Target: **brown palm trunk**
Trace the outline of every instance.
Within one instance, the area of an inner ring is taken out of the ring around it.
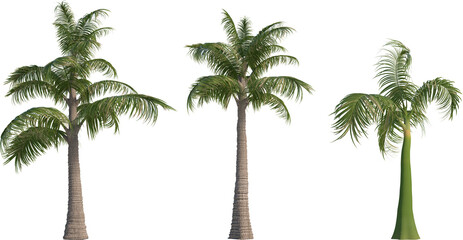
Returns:
[[[237,105],[238,105],[237,139],[237,153],[236,176],[232,221],[229,239],[254,239],[250,222],[248,202],[248,185],[247,152],[246,125],[246,115],[245,111],[248,103],[244,100],[239,100]]]
[[[73,240],[78,240],[89,239],[86,230],[85,219],[83,207],[83,201],[81,184],[78,145],[79,145],[78,138],[79,127],[76,123],[75,120],[77,116],[77,107],[78,103],[76,100],[76,93],[74,89],[72,89],[70,94],[69,103],[69,118],[71,122],[71,125],[67,135],[68,141],[68,179],[69,183],[68,190],[68,207],[67,220],[65,230],[64,239]]]

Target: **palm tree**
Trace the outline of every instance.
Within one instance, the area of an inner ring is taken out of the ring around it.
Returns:
[[[154,123],[158,115],[158,105],[164,109],[173,110],[170,106],[160,99],[138,93],[130,86],[122,82],[111,80],[105,80],[93,83],[88,80],[89,76],[92,72],[101,72],[108,77],[117,77],[116,69],[106,60],[93,57],[93,52],[101,46],[97,38],[107,34],[111,29],[107,27],[99,27],[101,17],[107,16],[109,11],[105,9],[99,9],[87,14],[83,17],[76,21],[70,7],[66,2],[62,2],[55,8],[56,20],[54,24],[57,30],[57,36],[63,56],[56,59],[44,66],[26,66],[18,68],[11,74],[5,84],[10,84],[10,89],[6,96],[11,96],[14,102],[21,103],[37,97],[51,98],[55,104],[68,108],[68,116],[56,108],[42,107],[32,108],[24,112],[11,121],[1,135],[0,146],[3,155],[6,159],[5,164],[14,160],[16,172],[21,170],[24,165],[28,165],[49,148],[68,144],[69,194],[67,220],[65,228],[64,239],[80,240],[88,238],[86,230],[83,206],[79,163],[78,136],[81,127],[85,125],[88,134],[92,139],[104,127],[114,127],[115,131],[119,130],[119,115],[124,114]],[[106,93],[121,94],[121,95],[100,98]]]
[[[206,62],[215,75],[200,77],[192,86],[187,101],[187,110],[194,110],[195,106],[200,106],[214,100],[226,110],[232,97],[236,102],[238,111],[237,132],[237,153],[236,176],[232,221],[229,239],[254,239],[249,218],[248,197],[247,143],[246,136],[246,109],[250,104],[255,110],[259,109],[266,104],[289,123],[290,115],[284,102],[276,95],[280,95],[302,101],[303,89],[311,94],[312,88],[309,84],[293,77],[283,76],[264,77],[263,75],[271,68],[280,64],[298,64],[298,60],[294,56],[276,54],[280,52],[286,52],[285,48],[279,45],[279,41],[295,30],[285,26],[280,22],[276,22],[265,27],[256,35],[251,35],[250,20],[245,17],[241,19],[237,27],[228,13],[224,9],[222,23],[227,36],[228,43],[217,42],[188,45],[189,53],[196,62]]]
[[[400,192],[396,223],[392,239],[420,239],[415,224],[412,207],[412,189],[410,159],[411,133],[411,127],[421,127],[424,131],[424,125],[427,120],[425,112],[429,103],[436,102],[445,115],[451,120],[457,111],[460,100],[460,90],[454,87],[452,81],[440,77],[427,81],[420,87],[410,81],[409,70],[412,60],[409,49],[400,42],[392,39],[385,46],[376,67],[376,77],[379,81],[380,94],[352,93],[342,99],[335,109],[334,114],[336,121],[333,125],[336,134],[340,135],[336,140],[340,139],[349,133],[354,144],[359,143],[359,137],[367,135],[367,128],[375,122],[378,138],[379,148],[384,158],[386,153],[398,151],[396,145],[402,142]]]

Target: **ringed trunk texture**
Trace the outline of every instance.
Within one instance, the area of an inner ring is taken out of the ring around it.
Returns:
[[[417,230],[415,223],[413,212],[412,201],[412,185],[411,172],[410,157],[411,137],[409,123],[407,122],[406,126],[407,126],[404,132],[404,138],[401,159],[401,174],[400,189],[399,202],[397,212],[397,216],[395,229],[393,234],[392,239],[420,239]]]
[[[248,239],[253,239],[253,235],[249,216],[248,191],[248,174],[247,151],[246,126],[246,115],[245,111],[248,104],[244,101],[238,101],[238,111],[237,134],[237,153],[236,176],[234,195],[234,199],[232,221],[229,239],[239,239],[243,240]]]
[[[86,230],[85,219],[83,207],[83,201],[81,183],[78,144],[79,146],[78,137],[79,128],[75,122],[77,114],[77,102],[75,99],[75,90],[71,90],[69,105],[69,118],[71,121],[71,126],[68,132],[68,179],[69,183],[68,190],[68,205],[67,220],[65,228],[64,239],[73,240],[78,240],[89,239]]]

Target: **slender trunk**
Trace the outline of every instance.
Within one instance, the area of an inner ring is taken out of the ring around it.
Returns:
[[[71,124],[67,134],[68,140],[68,179],[69,183],[68,190],[68,205],[67,220],[65,228],[64,239],[75,240],[89,239],[86,230],[85,219],[83,207],[83,201],[81,184],[80,171],[79,157],[78,144],[79,146],[78,137],[79,127],[75,120],[77,116],[77,107],[78,103],[76,100],[76,93],[74,89],[72,89],[70,94],[69,103],[69,117]]]
[[[247,106],[247,102],[243,100],[239,100],[237,105],[238,105],[237,139],[237,153],[236,176],[232,221],[229,239],[239,239],[243,240],[248,239],[254,239],[250,222],[248,202],[248,184],[247,151],[246,126],[246,115],[245,111]]]
[[[411,174],[410,157],[411,137],[409,120],[407,119],[405,123],[404,136],[403,146],[402,150],[401,159],[401,174],[400,189],[399,202],[397,212],[397,216],[395,229],[393,234],[392,239],[420,239],[416,227],[414,219],[412,203],[412,183]]]

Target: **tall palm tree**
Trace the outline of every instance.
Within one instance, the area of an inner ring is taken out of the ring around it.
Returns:
[[[88,80],[89,76],[92,72],[101,72],[108,77],[117,77],[115,68],[106,60],[93,57],[93,52],[101,46],[97,38],[107,34],[111,29],[107,27],[99,27],[101,17],[107,16],[109,11],[105,9],[96,10],[75,21],[74,16],[67,2],[62,2],[55,8],[56,20],[54,24],[57,30],[57,36],[63,56],[56,59],[44,66],[31,65],[18,68],[11,74],[6,83],[10,85],[10,89],[6,96],[11,96],[14,102],[21,103],[37,97],[51,98],[55,104],[68,108],[68,116],[56,108],[42,107],[32,108],[24,112],[11,121],[1,135],[0,146],[3,155],[6,159],[5,164],[14,160],[16,171],[29,164],[51,147],[58,147],[63,144],[68,144],[69,195],[67,219],[65,230],[64,239],[79,240],[88,238],[86,230],[82,196],[79,161],[79,148],[78,135],[81,127],[85,125],[88,134],[92,139],[104,127],[114,127],[115,131],[119,130],[119,115],[124,114],[154,123],[158,115],[158,105],[164,109],[173,110],[170,106],[160,99],[137,93],[130,85],[114,80],[105,80],[93,83]],[[121,95],[100,98],[106,93],[121,94]]]
[[[187,101],[187,109],[192,110],[197,106],[214,101],[221,105],[224,109],[228,108],[229,103],[232,98],[236,101],[238,111],[237,132],[237,153],[236,176],[232,223],[229,239],[254,239],[249,218],[248,197],[247,143],[246,134],[246,109],[250,104],[256,111],[266,104],[276,111],[278,115],[289,122],[290,115],[284,102],[276,95],[280,95],[298,100],[302,100],[304,89],[311,94],[312,88],[309,84],[293,77],[283,76],[264,77],[263,75],[271,68],[280,64],[298,64],[298,60],[294,56],[276,54],[287,50],[279,45],[279,41],[295,30],[285,26],[280,22],[276,22],[265,27],[255,36],[251,34],[251,24],[248,18],[242,18],[237,27],[228,13],[224,9],[222,23],[227,36],[228,43],[217,42],[188,45],[189,53],[196,62],[206,62],[215,75],[200,77],[192,86]]]
[[[367,135],[367,129],[371,124],[376,124],[379,148],[384,157],[385,153],[397,151],[396,145],[402,142],[400,191],[396,223],[392,239],[420,239],[415,224],[412,207],[412,189],[410,159],[411,133],[411,127],[421,127],[424,131],[424,125],[427,120],[425,113],[427,107],[430,102],[436,102],[445,115],[451,120],[457,111],[460,100],[460,90],[454,87],[452,81],[440,77],[427,81],[420,87],[410,81],[409,70],[412,60],[409,49],[400,42],[392,39],[385,46],[376,67],[380,90],[380,94],[353,93],[348,95],[337,105],[333,114],[336,120],[333,126],[335,133],[340,135],[336,140],[340,139],[349,133],[354,144],[359,143],[359,137]]]

